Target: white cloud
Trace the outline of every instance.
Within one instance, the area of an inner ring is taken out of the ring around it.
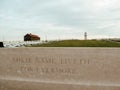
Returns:
[[[22,37],[22,34],[31,32],[46,35],[44,34],[49,34],[51,38],[56,38],[60,33],[62,37],[72,38],[71,37],[73,36],[77,38],[85,32],[87,32],[92,35],[93,35],[93,37],[98,35],[99,38],[99,33],[104,36],[108,33],[112,33],[115,34],[119,32],[120,26],[120,7],[119,5],[120,1],[118,0],[58,0],[60,1],[54,0],[6,0],[1,0],[0,3],[0,33],[5,33],[11,30],[11,32],[12,32],[10,36],[14,33],[18,32]],[[19,34],[16,34],[16,38],[17,36]]]

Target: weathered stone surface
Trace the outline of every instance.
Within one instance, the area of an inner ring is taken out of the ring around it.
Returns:
[[[5,48],[1,48],[0,51],[0,90],[52,90],[81,90],[79,89],[86,90],[120,90],[120,49],[118,48],[13,48],[7,49]]]

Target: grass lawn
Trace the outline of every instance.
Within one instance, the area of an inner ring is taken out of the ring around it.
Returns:
[[[120,47],[120,43],[112,41],[104,40],[63,40],[59,41],[53,41],[42,44],[37,44],[29,46],[31,47]]]

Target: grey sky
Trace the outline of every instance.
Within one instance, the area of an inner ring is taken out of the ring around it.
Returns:
[[[59,39],[57,38],[66,39],[70,39],[74,38],[79,39],[83,39],[83,34],[84,32],[88,32],[88,37],[90,38],[94,38],[115,37],[119,37],[120,30],[120,0],[0,0],[0,40],[22,40],[24,35],[27,33],[33,33],[38,35],[44,40],[47,35],[48,40],[49,39]]]

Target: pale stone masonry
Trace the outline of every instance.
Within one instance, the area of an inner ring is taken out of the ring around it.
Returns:
[[[44,47],[46,48],[1,48],[0,51],[0,90],[120,90],[120,48],[63,48],[65,47],[57,48],[50,48]]]

